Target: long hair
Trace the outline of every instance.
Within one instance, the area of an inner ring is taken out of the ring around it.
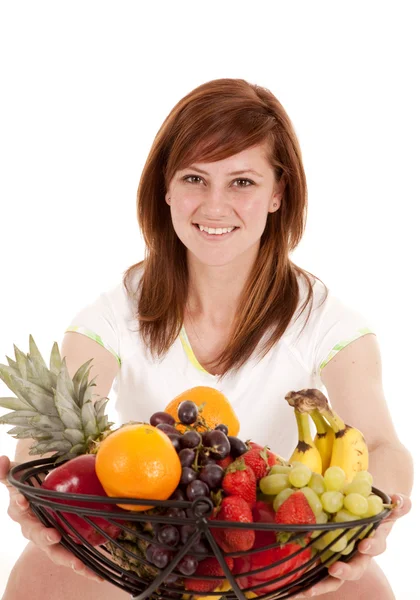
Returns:
[[[138,289],[137,317],[141,336],[152,355],[161,359],[176,340],[182,327],[189,286],[186,249],[175,233],[165,195],[173,174],[195,162],[211,162],[224,159],[255,145],[265,143],[268,150],[267,158],[274,170],[276,182],[285,176],[286,184],[279,209],[268,216],[257,257],[241,295],[227,344],[211,366],[222,376],[237,371],[252,355],[264,335],[268,334],[258,355],[260,360],[283,335],[299,304],[299,274],[307,281],[308,291],[299,316],[313,299],[311,276],[317,277],[294,264],[288,255],[299,244],[305,229],[307,213],[307,188],[300,147],[291,121],[279,101],[269,90],[240,79],[223,78],[210,81],[195,88],[176,104],[164,121],[155,138],[141,175],[137,195],[137,218],[145,243],[145,259],[127,269],[124,275],[124,285],[128,291],[128,279],[141,268],[142,274]]]

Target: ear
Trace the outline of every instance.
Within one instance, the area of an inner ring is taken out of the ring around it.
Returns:
[[[168,205],[170,205],[170,199],[169,194],[168,192],[165,196],[165,200]]]
[[[286,184],[286,179],[283,175],[280,180],[276,183],[275,188],[275,192],[274,192],[270,202],[269,211],[271,214],[279,210],[284,193],[284,191]]]

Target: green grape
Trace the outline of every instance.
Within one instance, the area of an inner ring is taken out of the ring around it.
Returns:
[[[319,524],[324,524],[328,522],[329,518],[328,514],[324,511],[323,510],[320,514],[316,515],[316,523]]]
[[[311,535],[316,538],[315,543],[314,541],[312,545],[315,549],[320,550],[324,550],[325,548],[328,544],[325,539],[325,531],[320,530],[315,532]],[[315,537],[313,534],[316,534],[314,533],[318,534]]]
[[[335,513],[339,511],[343,506],[343,494],[337,491],[325,491],[321,496],[321,500],[323,508],[326,512],[331,513]]]
[[[350,554],[353,550],[355,545],[355,541],[351,541],[353,542],[348,543],[346,547],[341,552],[341,554],[346,555]]]
[[[356,493],[361,495],[367,498],[372,492],[372,486],[366,478],[355,478],[351,482],[345,485],[343,492],[345,495],[349,495],[351,493]]]
[[[271,469],[269,473],[269,475],[278,474],[289,474],[289,473],[292,468],[292,467],[287,465],[283,465],[275,464]]]
[[[365,497],[358,493],[349,493],[344,499],[344,506],[347,510],[355,515],[360,516],[364,515],[368,509],[368,503]]]
[[[312,473],[312,475],[308,485],[318,496],[321,496],[326,490],[324,479],[322,475],[318,473]]]
[[[294,493],[294,490],[290,488],[287,488],[282,490],[279,494],[277,494],[273,502],[273,509],[277,512],[278,509],[281,505],[290,495]]]
[[[329,548],[334,552],[342,552],[346,548],[347,544],[347,538],[345,534],[339,539],[337,539],[345,530],[343,529],[338,529],[336,530],[329,531],[325,534],[324,538],[327,545],[335,540],[338,540]]]
[[[368,508],[366,514],[363,515],[363,517],[368,517],[375,516],[384,510],[383,505],[383,499],[378,496],[374,494],[372,494],[367,498]]]
[[[356,473],[353,479],[353,481],[363,480],[367,480],[370,485],[373,485],[373,477],[368,471],[364,470],[363,470]]]
[[[287,474],[276,474],[272,475],[268,475],[262,478],[259,483],[260,488],[263,493],[269,495],[276,495],[284,489],[289,487],[289,480]]]
[[[291,485],[297,488],[301,488],[307,485],[311,479],[312,473],[311,469],[307,466],[302,464],[296,466],[292,468],[289,474],[289,481]]]
[[[323,507],[320,499],[316,493],[312,489],[308,487],[304,487],[300,489],[300,490],[305,496],[315,516],[315,517],[323,512]]]
[[[327,468],[324,474],[324,480],[327,491],[340,491],[344,485],[346,478],[346,473],[341,467],[337,466],[334,466]]]
[[[335,522],[346,522],[358,520],[360,519],[360,517],[353,514],[346,510],[342,509],[343,510],[340,510],[334,515],[333,520]]]

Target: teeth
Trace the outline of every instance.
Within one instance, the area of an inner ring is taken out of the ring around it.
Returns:
[[[222,234],[231,232],[236,227],[222,228],[210,228],[200,225],[199,226],[200,230],[208,233],[211,234],[221,235]]]

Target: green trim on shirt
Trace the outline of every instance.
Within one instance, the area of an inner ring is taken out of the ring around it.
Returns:
[[[80,333],[88,337],[98,343],[103,347],[109,351],[117,360],[121,367],[121,359],[116,353],[107,343],[102,340],[102,338],[92,331],[82,326],[71,326],[66,329],[65,333],[66,332],[75,332]]]
[[[179,336],[183,347],[186,353],[188,358],[192,365],[200,371],[212,376],[199,362],[195,356],[193,350],[187,336],[186,329],[182,326]]]
[[[333,357],[341,350],[349,344],[359,338],[365,335],[371,333],[375,334],[371,329],[366,327],[367,328],[362,328],[357,331],[352,337],[346,340],[342,341],[335,345],[326,358],[321,364],[319,370],[320,372]]]

